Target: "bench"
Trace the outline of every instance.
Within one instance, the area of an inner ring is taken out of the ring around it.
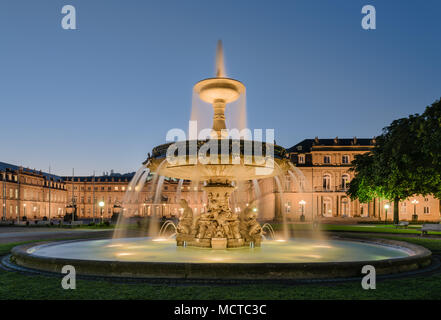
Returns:
[[[40,225],[49,225],[50,223],[50,221],[46,220],[40,220],[35,222],[37,223],[35,224]]]
[[[409,224],[409,222],[407,221],[401,221],[397,224],[395,224],[393,225],[397,228],[408,228]]]
[[[69,222],[63,222],[63,225],[68,225],[72,226],[83,225],[83,221],[71,221]]]
[[[441,224],[423,224],[421,228],[421,235],[427,234],[429,230],[430,231],[436,231],[441,232]]]

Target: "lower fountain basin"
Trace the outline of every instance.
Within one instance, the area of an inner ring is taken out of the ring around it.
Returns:
[[[403,242],[378,239],[369,242],[357,239],[345,240],[336,240],[294,239],[286,241],[264,241],[260,248],[243,248],[220,250],[185,247],[177,247],[174,239],[122,238],[123,239],[103,240],[71,241],[17,246],[13,249],[11,260],[17,264],[29,268],[59,273],[64,265],[73,265],[76,269],[77,274],[101,276],[148,278],[239,279],[298,279],[355,277],[361,275],[361,268],[368,264],[375,266],[378,275],[414,270],[429,265],[431,261],[431,252],[423,247]]]

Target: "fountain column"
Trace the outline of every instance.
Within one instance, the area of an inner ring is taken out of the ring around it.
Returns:
[[[221,131],[226,129],[225,116],[225,111],[226,103],[223,99],[218,99],[213,102],[214,115],[213,118],[213,130],[216,131],[218,137],[221,137]]]

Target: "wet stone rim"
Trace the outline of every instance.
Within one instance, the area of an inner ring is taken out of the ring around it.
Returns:
[[[219,280],[276,280],[335,279],[361,276],[361,270],[364,265],[373,265],[376,269],[377,275],[394,274],[411,271],[426,267],[431,264],[431,251],[421,246],[399,241],[382,239],[366,239],[350,237],[337,237],[337,239],[363,242],[403,249],[413,254],[407,257],[372,261],[339,262],[301,263],[189,263],[153,262],[100,261],[94,260],[65,259],[35,256],[26,251],[31,248],[43,244],[54,245],[73,241],[52,242],[48,244],[47,242],[21,245],[11,249],[11,261],[22,267],[57,273],[61,273],[61,268],[65,265],[71,265],[75,266],[77,274],[88,276],[92,276],[163,279],[196,279]]]

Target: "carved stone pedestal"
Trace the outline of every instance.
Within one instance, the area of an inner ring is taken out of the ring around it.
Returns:
[[[211,247],[214,249],[226,249],[227,247],[227,239],[225,238],[212,238],[211,241]]]
[[[229,205],[230,194],[234,191],[234,187],[226,180],[221,182],[209,182],[204,188],[207,194],[208,201],[206,212],[202,213],[196,221],[193,220],[193,214],[185,200],[181,200],[184,211],[177,229],[177,246],[183,246],[184,245],[217,249],[244,247],[250,246],[251,241],[256,246],[260,246],[262,231],[260,225],[256,219],[257,215],[256,208],[247,207],[240,216],[232,211]]]

